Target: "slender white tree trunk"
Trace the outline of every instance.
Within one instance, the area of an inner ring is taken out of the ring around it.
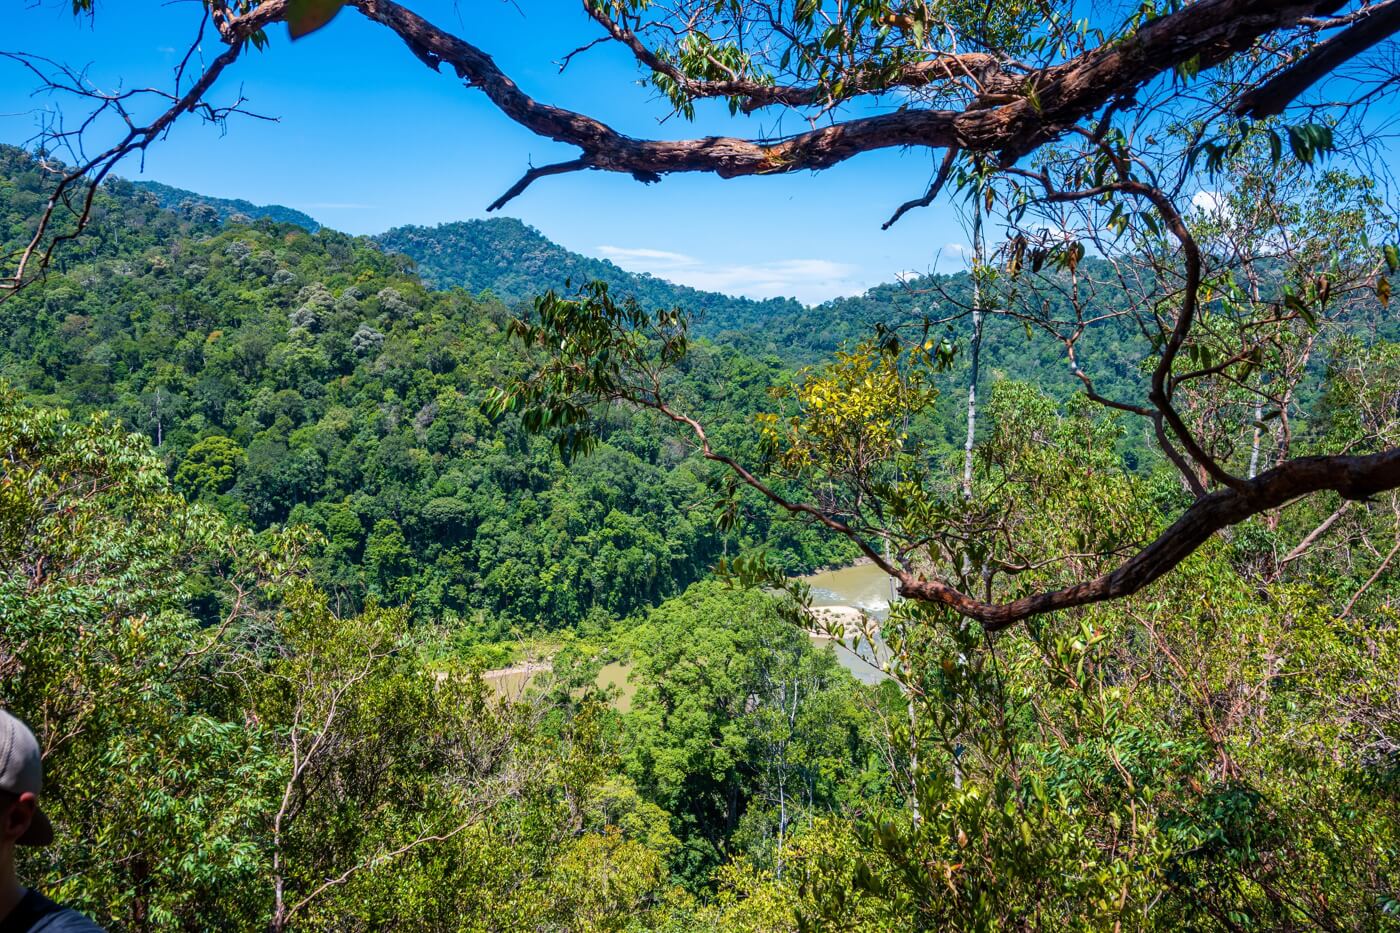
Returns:
[[[967,403],[967,428],[964,448],[963,495],[966,500],[972,499],[973,455],[975,439],[977,408],[977,389],[980,365],[980,347],[982,335],[982,302],[980,277],[983,258],[982,213],[980,197],[974,196],[973,241],[973,295],[972,334],[970,346],[970,368]]]
[[[1259,379],[1261,396],[1257,397],[1254,409],[1254,419],[1255,423],[1252,436],[1251,454],[1248,472],[1248,479],[1254,479],[1257,474],[1263,431],[1263,378],[1262,372]],[[1251,257],[1246,263],[1245,267],[1250,289],[1250,299],[1257,306],[1260,300],[1260,289],[1253,262]]]
[[[1252,479],[1256,477],[1261,446],[1263,409],[1262,408],[1262,399],[1257,399],[1254,409],[1255,426],[1253,432],[1251,453],[1247,478]]]

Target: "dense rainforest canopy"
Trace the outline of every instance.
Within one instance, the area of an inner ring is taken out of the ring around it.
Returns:
[[[479,411],[485,392],[522,366],[502,333],[508,309],[493,299],[424,289],[406,262],[361,239],[264,222],[240,226],[163,211],[138,189],[120,183],[102,196],[100,224],[88,233],[98,254],[6,304],[2,373],[17,387],[80,411],[108,410],[145,435],[171,464],[174,486],[257,530],[286,523],[311,525],[327,536],[329,547],[321,560],[322,581],[353,607],[369,596],[434,619],[444,612],[533,627],[577,624],[595,608],[622,615],[683,589],[727,550],[743,551],[767,531],[723,536],[708,519],[707,473],[645,421],[619,411],[605,451],[568,469],[514,423],[492,423]],[[757,436],[744,417],[760,405],[778,366],[718,346],[695,358],[686,382],[745,444]],[[836,562],[850,552],[790,522],[778,546],[794,571]],[[9,218],[21,230],[41,177],[31,159],[8,149]]]
[[[40,732],[59,843],[22,859],[23,876],[116,929],[748,930],[1368,930],[1400,927],[1400,341],[1391,299],[1400,243],[1389,180],[1400,0],[1276,4],[1239,0],[1117,5],[922,3],[584,3],[600,37],[635,59],[666,111],[684,121],[706,105],[801,116],[802,130],[779,138],[645,139],[530,96],[482,49],[392,0],[208,0],[197,40],[222,49],[175,89],[108,95],[53,61],[9,57],[95,119],[48,126],[30,148],[0,148],[0,239],[8,262],[0,310],[0,700]],[[343,10],[390,32],[434,72],[450,72],[525,130],[578,149],[572,160],[532,167],[490,209],[593,170],[655,183],[678,171],[732,178],[824,169],[891,146],[936,152],[931,182],[889,217],[950,202],[967,220],[973,246],[967,275],[922,277],[816,307],[701,294],[567,253],[517,222],[476,222],[350,238],[289,211],[125,182],[113,170],[191,115],[222,123],[240,113],[213,95],[253,48],[318,30]],[[833,607],[798,575],[857,560],[900,598]],[[125,135],[94,145],[115,112]]]

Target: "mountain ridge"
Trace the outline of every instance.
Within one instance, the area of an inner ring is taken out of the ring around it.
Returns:
[[[324,226],[307,213],[279,204],[258,205],[243,199],[218,198],[151,180],[135,180],[130,183],[137,188],[155,196],[161,207],[179,212],[192,210],[201,204],[217,211],[220,222],[226,222],[242,214],[251,219],[266,219],[282,223],[292,223],[314,234]]]
[[[707,332],[716,333],[743,325],[756,314],[796,314],[805,308],[793,298],[753,299],[693,288],[645,273],[630,272],[607,260],[585,256],[555,243],[536,228],[512,217],[452,221],[434,226],[403,225],[372,237],[383,249],[413,258],[424,283],[436,288],[461,287],[476,293],[488,291],[507,303],[526,302],[547,288],[559,290],[593,280],[605,281],[614,291],[635,296],[642,304],[659,306],[680,305],[705,322]]]
[[[866,332],[883,315],[871,311],[898,309],[899,317],[907,317],[919,303],[919,289],[935,276],[882,283],[857,294],[836,297],[809,307],[790,297],[758,299],[695,288],[647,273],[629,271],[606,259],[591,257],[562,246],[535,227],[515,217],[496,217],[420,225],[402,225],[365,237],[385,251],[411,258],[423,283],[436,289],[459,287],[477,295],[487,293],[510,305],[528,302],[545,290],[565,291],[588,281],[603,280],[618,294],[635,297],[643,306],[685,308],[698,333],[713,340],[742,334],[742,340],[753,349],[806,358],[824,355],[848,342],[854,329]],[[219,198],[155,181],[132,181],[131,185],[156,197],[160,207],[189,215],[200,204],[213,210],[220,224],[245,218],[293,224],[314,233],[327,228],[307,213],[279,204],[258,205],[244,199]]]

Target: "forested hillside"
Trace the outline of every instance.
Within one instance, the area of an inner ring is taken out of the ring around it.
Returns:
[[[678,286],[650,276],[627,273],[611,263],[569,252],[515,219],[497,219],[420,227],[400,227],[374,238],[385,248],[412,258],[425,284],[489,292],[511,306],[551,289],[566,293],[565,282],[605,281],[619,294],[635,296],[644,307],[684,308],[696,333],[791,369],[816,364],[867,339],[881,326],[954,344],[963,354],[954,360],[947,384],[965,382],[968,371],[966,352],[971,334],[972,283],[969,274],[912,277],[808,308],[793,300],[750,301]],[[1065,400],[1083,387],[1069,367],[1063,343],[1039,330],[1031,332],[1021,321],[992,314],[983,325],[981,366],[990,381],[1009,378],[1029,380]],[[1107,391],[1117,391],[1139,378],[1130,361],[1143,352],[1143,336],[1124,320],[1109,318],[1089,326],[1079,340],[1079,363]],[[950,414],[935,426],[939,441],[951,448],[960,444],[960,426]],[[1123,447],[1136,458],[1147,456],[1140,438],[1130,438]],[[1059,298],[1048,313],[1067,314]],[[990,310],[999,307],[994,295],[983,299]]]
[[[866,496],[890,501],[888,526],[940,520],[953,530],[935,545],[967,583],[1034,591],[1084,576],[1167,527],[1190,495],[1179,473],[1148,449],[1142,424],[1089,403],[1056,338],[1007,316],[986,321],[973,466],[961,474],[970,327],[966,276],[922,281],[811,309],[773,308],[712,339],[689,334],[681,316],[600,285],[531,304],[423,284],[411,259],[334,231],[162,205],[151,193],[117,179],[100,189],[92,222],[41,280],[0,305],[0,699],[29,722],[63,724],[45,759],[59,844],[20,865],[48,891],[118,929],[735,931],[993,929],[1115,929],[1280,929],[1317,915],[1337,929],[1382,929],[1400,911],[1396,587],[1400,502],[1393,490],[1360,503],[1331,492],[1230,528],[1144,592],[996,633],[915,599],[865,615],[851,607],[812,609],[811,592],[785,575],[856,558],[852,542],[765,506],[811,489],[822,507],[859,518]],[[1400,426],[1400,354],[1371,294],[1327,326],[1300,325],[1287,435],[1257,418],[1264,451],[1371,450]],[[1100,321],[1077,346],[1098,390],[1132,396],[1144,349],[1123,318]],[[8,245],[23,240],[49,178],[28,154],[1,148],[0,221]],[[702,443],[760,468],[767,493],[726,482]],[[873,686],[858,683],[828,646],[837,640],[878,660]],[[705,422],[705,442],[667,428],[671,403]],[[1240,409],[1200,405],[1190,415],[1241,432]],[[958,530],[990,522],[1006,542],[980,548]]]
[[[16,49],[0,52],[0,131],[28,148],[0,147],[0,710],[0,930],[86,926],[40,892],[117,933],[701,933],[1363,933],[1400,930],[1400,239],[1394,139],[1400,0],[1184,0],[1167,3],[621,0],[560,14],[524,0],[458,10],[403,0],[220,0],[146,6],[16,4]],[[878,282],[880,262],[919,268],[924,247],[966,236],[967,272],[910,279],[812,307],[702,293],[567,252],[516,220],[475,221],[349,237],[292,210],[122,180],[159,148],[235,191],[250,178],[292,204],[309,169],[357,199],[413,189],[454,204],[501,184],[489,212],[520,201],[544,229],[598,209],[638,247],[659,218],[721,236],[762,264],[795,254],[848,263]],[[244,128],[270,99],[300,125]]]
[[[6,708],[30,722],[63,721],[65,738],[46,747],[44,808],[59,828],[56,846],[20,860],[28,880],[115,930],[579,929],[652,931],[742,927],[751,911],[712,894],[715,879],[765,891],[776,917],[795,888],[770,880],[776,841],[806,813],[815,838],[842,852],[848,837],[820,819],[853,801],[872,807],[888,797],[870,727],[872,697],[776,613],[767,598],[706,583],[632,620],[619,647],[632,662],[634,698],[626,717],[590,684],[601,659],[597,644],[572,640],[527,695],[503,695],[454,649],[455,628],[413,622],[405,610],[373,607],[356,614],[316,584],[306,559],[319,545],[305,529],[257,535],[172,488],[159,452],[109,419],[79,420],[0,389],[0,689]],[[788,862],[819,864],[817,851]]]
[[[293,224],[313,233],[320,229],[320,223],[303,212],[280,205],[257,205],[245,200],[216,198],[148,180],[132,182],[139,189],[154,195],[159,206],[192,216],[198,211],[203,210],[202,220],[207,220],[215,216],[221,221],[235,221],[246,222],[257,219],[267,219],[280,223]]]
[[[781,560],[797,571],[841,560],[846,550],[790,522],[771,523],[762,513],[742,530],[721,534],[711,519],[717,497],[709,472],[645,420],[618,409],[601,451],[569,468],[560,463],[547,440],[528,436],[512,419],[492,424],[479,410],[485,391],[520,370],[521,362],[504,337],[505,306],[464,292],[425,289],[406,262],[364,239],[267,221],[221,224],[216,217],[163,210],[139,188],[117,181],[99,199],[100,221],[84,236],[82,259],[57,268],[44,285],[4,305],[0,376],[32,397],[87,413],[106,410],[150,439],[179,490],[256,529],[304,523],[327,535],[317,577],[352,607],[370,597],[432,619],[448,612],[474,617],[490,631],[575,625],[592,611],[623,615],[677,593],[727,551],[737,552],[771,535]],[[726,424],[741,451],[756,443],[750,415],[767,403],[765,389],[781,372],[731,349],[701,346],[688,372],[686,389],[704,410]],[[6,197],[0,204],[13,238],[41,193],[39,173],[25,155],[4,150]]]
[[[680,931],[742,925],[749,906],[713,894],[718,883],[762,891],[776,917],[795,888],[775,886],[774,867],[821,859],[779,850],[803,813],[812,838],[841,850],[848,843],[827,815],[892,799],[874,737],[874,710],[895,695],[863,688],[765,596],[701,580],[716,559],[768,540],[797,569],[849,559],[848,548],[758,511],[727,532],[713,521],[718,492],[705,466],[640,415],[619,408],[593,455],[566,466],[546,440],[481,414],[484,394],[528,365],[503,334],[509,311],[497,301],[424,288],[405,261],[360,238],[161,205],[143,189],[113,180],[97,197],[95,222],[45,282],[0,306],[0,569],[0,697],[28,722],[58,716],[74,730],[48,757],[45,807],[63,831],[54,864],[87,866],[46,889],[118,929],[576,928]],[[733,350],[699,344],[681,388],[741,452],[757,445],[752,418],[783,371]],[[29,155],[3,148],[0,212],[8,244],[24,236],[47,178]],[[525,693],[482,665],[540,658]],[[626,714],[598,672],[608,662],[625,672]]]
[[[772,359],[790,369],[816,363],[869,337],[878,325],[919,333],[927,321],[934,340],[950,339],[965,351],[970,337],[971,279],[966,273],[908,278],[808,308],[789,298],[754,301],[681,286],[647,275],[626,272],[609,261],[594,259],[566,250],[516,219],[500,218],[423,227],[400,227],[371,238],[388,252],[412,258],[413,270],[428,288],[460,288],[474,295],[486,293],[512,308],[550,289],[565,292],[591,281],[605,281],[617,294],[634,296],[644,307],[684,307],[695,333],[732,346],[757,359]],[[1082,387],[1069,368],[1063,345],[1039,331],[1030,334],[1021,322],[991,315],[983,327],[982,364],[990,379],[1014,378],[1030,380],[1065,399]],[[1107,392],[1131,383],[1137,375],[1127,362],[1142,352],[1142,336],[1121,320],[1109,319],[1090,326],[1079,344],[1080,363]],[[233,218],[264,218],[316,231],[320,225],[302,213],[279,206],[258,207],[247,202],[211,198],[151,182],[137,182],[137,187],[155,193],[160,204],[186,216],[203,204],[223,222]],[[957,420],[949,417],[942,426],[942,441],[954,447],[959,443]],[[966,378],[967,360],[960,358],[954,362],[952,383]],[[1142,457],[1144,447],[1135,440],[1125,448]],[[987,307],[998,306],[988,295]]]

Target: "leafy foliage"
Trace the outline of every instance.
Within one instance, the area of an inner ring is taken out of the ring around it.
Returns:
[[[117,928],[690,930],[1379,929],[1395,923],[1397,890],[1400,498],[1390,492],[1364,504],[1319,495],[1240,523],[1136,596],[992,632],[925,602],[898,602],[884,619],[823,613],[786,573],[852,556],[810,524],[774,519],[644,417],[647,408],[760,469],[776,498],[816,488],[816,513],[860,518],[871,535],[903,533],[962,586],[1018,594],[1085,578],[1155,535],[1189,497],[1179,476],[1125,440],[1129,412],[1107,412],[1047,374],[1063,349],[1012,326],[987,331],[994,374],[974,452],[975,496],[962,495],[945,460],[954,448],[940,401],[961,388],[960,320],[936,321],[934,299],[957,305],[961,279],[852,300],[851,338],[832,359],[796,372],[696,336],[685,313],[627,297],[605,283],[544,295],[519,319],[490,298],[425,289],[404,259],[338,233],[165,210],[121,181],[103,188],[94,225],[48,281],[4,305],[0,445],[0,698],[40,731],[60,844],[24,862],[25,876]],[[1305,276],[1328,237],[1367,229],[1365,181],[1327,173],[1284,219],[1304,236],[1293,266],[1211,276],[1206,319],[1181,364],[1228,373],[1235,384],[1190,398],[1189,416],[1238,436],[1244,384],[1270,366],[1302,388],[1285,440],[1301,452],[1383,450],[1400,440],[1400,360],[1368,287],[1318,344],[1344,278]],[[1108,276],[1112,259],[1025,242],[978,285],[1004,297]],[[19,240],[44,181],[22,154],[5,150],[4,236]],[[523,687],[505,689],[510,625],[551,634],[547,663],[519,666]],[[885,679],[864,688],[821,645],[835,636],[875,660]],[[1142,356],[1155,350],[1111,309],[1091,338]],[[1222,256],[1241,234],[1220,211],[1192,222]],[[1268,311],[1268,346],[1231,359],[1230,337]],[[1281,181],[1250,169],[1231,198],[1271,202]],[[1325,250],[1351,266],[1377,259],[1373,246],[1346,238]],[[1141,381],[1141,370],[1107,360],[1099,389]],[[552,431],[577,458],[565,466],[531,430]],[[598,686],[603,665],[623,672],[622,690]],[[1122,214],[1124,236],[1162,233]],[[770,337],[803,320],[774,315]],[[786,589],[786,599],[724,582]],[[700,579],[718,562],[729,581]]]

